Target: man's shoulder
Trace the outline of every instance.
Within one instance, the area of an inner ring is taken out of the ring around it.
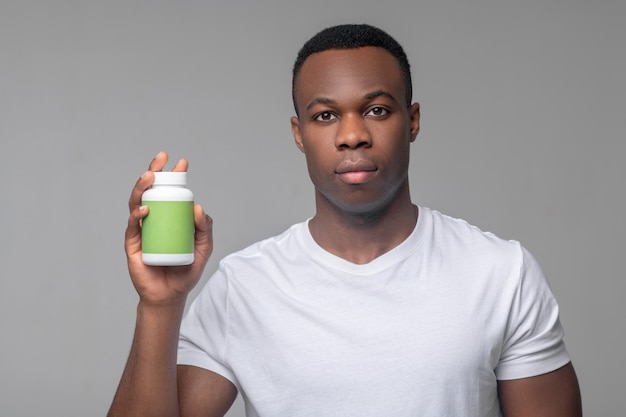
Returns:
[[[256,258],[262,258],[268,255],[274,256],[290,250],[294,250],[301,241],[301,236],[306,230],[308,222],[304,221],[292,225],[283,231],[277,234],[255,242],[244,248],[234,252],[228,255],[222,259],[221,263],[230,263],[242,261],[248,262]]]
[[[448,248],[459,247],[481,251],[487,250],[501,252],[501,251],[519,253],[521,246],[520,242],[515,240],[505,239],[490,231],[486,231],[464,219],[445,214],[433,209],[425,208],[420,208],[423,215],[424,225],[430,235],[432,240],[441,244]]]

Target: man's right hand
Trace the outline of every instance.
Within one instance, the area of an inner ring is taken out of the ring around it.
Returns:
[[[166,164],[168,159],[167,153],[161,151],[150,163],[148,171],[141,176],[132,190],[128,204],[130,213],[125,236],[125,247],[129,272],[134,286],[140,297],[140,301],[146,305],[157,306],[184,303],[187,295],[199,280],[212,251],[213,246],[212,237],[212,219],[206,214],[198,203],[194,207],[195,241],[194,263],[187,266],[172,266],[166,267],[145,265],[142,261],[141,240],[141,222],[148,214],[148,208],[141,205],[141,197],[144,191],[151,187],[154,180],[154,172],[161,171]],[[174,166],[173,171],[187,171],[188,163],[186,159],[182,159]]]
[[[116,417],[134,415],[168,417],[186,415],[223,416],[236,398],[237,388],[225,378],[208,370],[190,366],[177,366],[177,349],[180,326],[188,293],[197,284],[212,250],[212,221],[199,205],[194,205],[195,239],[194,263],[187,266],[147,266],[142,262],[141,239],[141,221],[148,213],[148,209],[141,206],[141,195],[153,184],[155,171],[161,171],[169,158],[165,152],[160,152],[150,164],[149,169],[135,184],[129,200],[130,214],[125,236],[125,246],[131,279],[140,297],[137,313],[135,333],[127,362],[108,414],[109,417]],[[186,171],[189,163],[183,159],[174,166],[173,171]]]

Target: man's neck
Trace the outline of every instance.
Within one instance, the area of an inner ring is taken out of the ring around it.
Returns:
[[[309,223],[310,232],[317,243],[327,251],[346,260],[356,264],[366,264],[394,248],[404,241],[413,231],[417,222],[418,210],[407,197],[406,201],[397,202],[383,211],[374,215],[366,213],[347,213],[337,209],[318,208],[316,215]]]

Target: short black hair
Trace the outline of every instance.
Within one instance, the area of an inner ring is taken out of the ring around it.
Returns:
[[[319,32],[306,42],[300,50],[298,54],[293,68],[292,79],[292,97],[296,113],[298,111],[295,100],[295,87],[296,79],[304,63],[309,56],[316,53],[334,49],[353,49],[370,46],[383,48],[391,54],[398,62],[405,82],[407,105],[410,105],[412,97],[412,84],[410,66],[407,56],[402,47],[394,38],[384,31],[376,27],[366,24],[344,24],[327,28]]]

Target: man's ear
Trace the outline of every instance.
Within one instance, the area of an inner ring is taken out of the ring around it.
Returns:
[[[419,132],[420,122],[420,105],[416,102],[409,107],[410,127],[411,142],[415,141],[416,137]]]
[[[291,124],[292,135],[293,135],[296,146],[304,153],[304,146],[302,142],[302,138],[301,133],[300,124],[299,120],[297,116],[292,116],[290,120]]]

